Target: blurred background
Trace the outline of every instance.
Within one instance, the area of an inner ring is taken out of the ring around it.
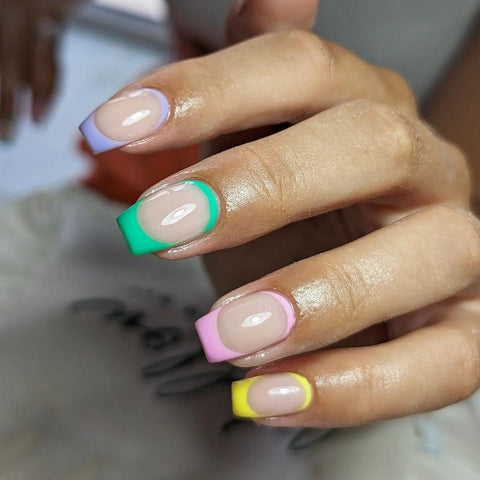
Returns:
[[[44,120],[40,123],[31,123],[29,114],[31,97],[28,91],[16,99],[15,117],[10,128],[8,141],[0,142],[0,201],[12,200],[36,191],[56,187],[86,175],[89,166],[78,146],[79,135],[74,135],[82,118],[117,90],[144,73],[168,61],[172,56],[172,42],[168,25],[166,4],[158,0],[97,0],[82,5],[66,23],[59,42],[57,87],[53,95],[53,100],[46,109]]]

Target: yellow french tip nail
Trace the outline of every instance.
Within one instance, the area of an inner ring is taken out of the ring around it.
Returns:
[[[235,416],[249,418],[256,418],[285,415],[301,411],[307,409],[310,405],[312,401],[312,388],[308,380],[304,377],[295,373],[279,373],[277,374],[262,375],[238,381],[232,383],[232,408]]]
[[[261,417],[250,406],[248,402],[248,393],[250,386],[263,376],[258,376],[242,380],[233,382],[231,387],[232,389],[232,408],[234,415],[239,417],[256,418]]]

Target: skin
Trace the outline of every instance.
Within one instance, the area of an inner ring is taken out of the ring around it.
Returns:
[[[466,398],[478,389],[480,382],[480,224],[469,207],[471,179],[465,154],[419,118],[413,96],[405,81],[395,73],[365,63],[338,45],[331,44],[304,30],[288,30],[288,20],[261,26],[270,2],[255,0],[233,8],[228,23],[228,38],[235,42],[255,34],[259,36],[208,56],[167,66],[126,88],[152,87],[162,90],[175,106],[167,125],[149,137],[123,149],[135,154],[183,146],[224,136],[212,149],[227,148],[242,140],[250,142],[217,153],[153,186],[146,194],[181,180],[195,178],[209,184],[221,198],[221,216],[216,228],[200,239],[156,254],[171,261],[204,253],[211,277],[222,296],[213,308],[244,294],[262,290],[276,290],[291,299],[298,320],[288,339],[234,362],[254,369],[247,376],[280,372],[293,372],[305,376],[313,387],[313,402],[307,410],[291,415],[258,419],[262,423],[275,426],[335,427],[360,424],[436,409]],[[312,20],[307,14],[301,24],[296,17],[293,27],[308,28]],[[234,132],[267,127],[267,131],[251,130],[240,139]],[[305,2],[305,11],[316,8],[316,2]],[[286,123],[292,125],[281,130],[268,126]],[[262,28],[276,33],[263,34]]]
[[[0,76],[1,80],[0,101],[0,140],[8,140],[14,135],[15,119],[19,112],[18,107],[20,103],[21,90],[26,86],[31,92],[32,96],[30,108],[32,119],[37,122],[41,121],[44,116],[55,91],[58,71],[57,64],[57,35],[66,16],[82,0],[0,0]]]

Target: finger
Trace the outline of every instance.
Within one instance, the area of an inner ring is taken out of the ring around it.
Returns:
[[[475,280],[480,272],[480,230],[478,220],[465,211],[439,206],[423,210],[341,247],[290,265],[237,290],[222,298],[216,308],[196,322],[196,327],[209,361],[221,361],[237,358],[235,363],[242,366],[253,366],[324,347],[388,319],[396,317],[447,298]]]
[[[131,85],[100,107],[83,122],[80,128],[95,153],[128,145],[128,152],[141,153],[161,149],[174,148],[214,138],[226,133],[285,122],[296,122],[340,103],[357,98],[374,99],[395,105],[405,112],[415,113],[413,97],[405,82],[396,74],[367,64],[339,46],[321,40],[313,34],[301,30],[285,33],[275,33],[256,38],[205,57],[188,60],[165,67]]]
[[[412,209],[441,201],[455,202],[464,207],[468,205],[468,169],[465,161],[457,149],[440,140],[419,121],[407,119],[391,106],[365,101],[356,101],[331,109],[272,136],[216,155],[171,177],[153,189],[120,217],[122,230],[134,255],[163,250],[162,258],[178,258],[228,248],[245,243],[296,221],[360,202],[368,202],[378,218],[386,223]],[[195,179],[208,186],[214,208],[210,208],[202,195],[190,196],[195,190],[183,190],[176,187],[179,182]],[[158,221],[182,205],[205,205],[176,218],[175,222],[162,224]],[[138,235],[139,229],[151,240],[145,243]],[[140,215],[131,215],[138,210]]]
[[[36,33],[33,40],[32,53],[32,72],[30,81],[32,92],[32,119],[37,122],[41,120],[45,114],[52,96],[55,88],[57,71],[56,66],[57,37],[59,32],[59,25],[56,20],[50,17],[41,17],[37,22],[35,27]]]
[[[22,14],[22,7],[13,3],[9,3],[8,5],[4,5],[1,12],[3,17],[0,20],[0,140],[7,140],[12,137],[14,129],[15,105],[15,98],[23,79],[23,69],[25,41],[25,18]]]
[[[303,29],[308,30],[312,28],[314,24],[319,2],[318,0],[297,0],[293,9],[291,0],[236,0],[230,9],[227,19],[226,33],[229,43],[235,43],[268,32],[297,29]]]
[[[226,29],[226,35],[227,43],[232,44],[269,32],[294,30],[299,29],[310,30],[314,24],[319,2],[318,0],[300,0],[295,3],[295,9],[292,10],[292,3],[288,0],[238,0],[232,4],[227,16]],[[228,135],[224,135],[206,144],[204,150],[207,156],[247,142],[242,137],[249,133],[251,141],[275,133],[275,126],[267,126],[259,130],[270,130],[259,136],[258,129],[246,130]]]
[[[233,411],[239,416],[264,417],[260,422],[272,426],[342,427],[362,424],[434,410],[467,398],[480,387],[480,324],[478,315],[457,309],[456,318],[417,330],[396,340],[376,346],[344,349],[336,349],[284,360],[249,372],[249,379],[232,383]],[[290,372],[298,376],[293,378]]]
[[[15,78],[9,72],[3,72],[1,77],[0,84],[0,140],[8,140],[13,136],[14,130],[14,114],[15,108],[14,104],[16,84]]]

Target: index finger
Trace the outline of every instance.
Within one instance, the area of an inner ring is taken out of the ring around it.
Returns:
[[[340,103],[359,98],[376,100],[391,104],[410,114],[416,111],[412,94],[404,81],[394,73],[368,64],[338,45],[322,40],[314,34],[304,31],[292,31],[261,36],[207,56],[188,60],[167,66],[129,86],[100,107],[83,122],[80,128],[95,153],[126,146],[130,153],[144,153],[162,149],[176,148],[205,141],[224,134],[256,127],[287,122],[297,122]]]

